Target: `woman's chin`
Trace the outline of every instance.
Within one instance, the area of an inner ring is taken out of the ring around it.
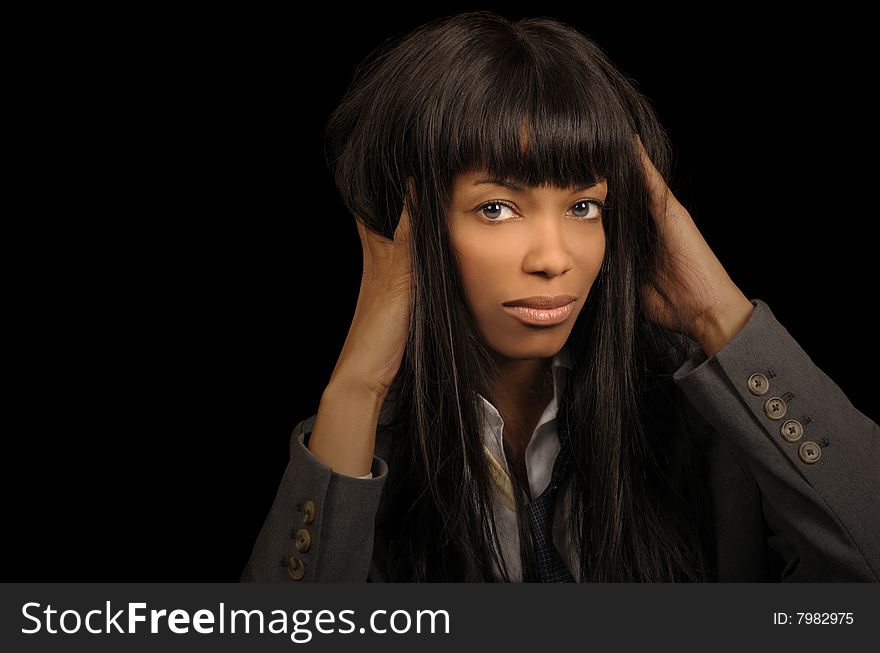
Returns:
[[[512,343],[488,343],[489,349],[502,358],[513,360],[528,360],[546,358],[552,358],[561,350],[567,341],[570,332],[566,331],[552,337],[532,338],[522,338]]]

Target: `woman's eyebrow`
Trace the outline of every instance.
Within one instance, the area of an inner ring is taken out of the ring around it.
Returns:
[[[478,179],[473,185],[488,184],[499,185],[515,192],[524,192],[526,191],[525,187],[505,179],[487,177]],[[601,179],[593,183],[571,188],[571,193],[578,193],[596,186],[600,184],[603,180]]]

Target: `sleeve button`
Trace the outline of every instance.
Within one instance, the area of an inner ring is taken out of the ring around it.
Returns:
[[[766,376],[760,373],[753,373],[748,380],[748,388],[751,393],[756,396],[764,395],[769,389],[769,382]]]
[[[795,442],[802,437],[804,430],[802,424],[798,421],[790,418],[783,423],[780,429],[781,434],[784,439],[789,442]]]
[[[821,449],[817,443],[810,441],[806,441],[799,447],[799,455],[802,461],[809,464],[815,463],[821,456]]]
[[[316,507],[314,501],[308,500],[303,503],[303,520],[305,524],[310,524],[314,521],[316,513]]]
[[[303,528],[297,531],[294,538],[295,545],[298,551],[305,552],[309,549],[310,545],[310,535],[308,530]]]
[[[777,396],[775,396],[770,398],[765,402],[764,407],[765,414],[771,419],[776,420],[780,419],[786,414],[786,405],[783,399]]]
[[[303,578],[304,574],[304,566],[301,560],[292,556],[288,559],[287,566],[289,575],[292,580],[297,581]]]

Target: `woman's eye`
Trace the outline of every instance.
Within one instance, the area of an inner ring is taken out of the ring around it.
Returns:
[[[602,205],[598,201],[590,200],[582,200],[575,203],[572,207],[572,213],[577,217],[582,219],[593,220],[598,219],[602,213]]]
[[[511,216],[503,216],[505,210],[513,214],[512,209],[507,205],[496,201],[482,205],[479,210],[479,213],[489,221],[501,221]]]

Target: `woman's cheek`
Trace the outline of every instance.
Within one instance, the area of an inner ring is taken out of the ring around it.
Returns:
[[[596,237],[588,239],[580,245],[577,259],[578,263],[584,270],[588,270],[591,277],[597,276],[605,255],[606,242],[604,234],[600,237]]]

